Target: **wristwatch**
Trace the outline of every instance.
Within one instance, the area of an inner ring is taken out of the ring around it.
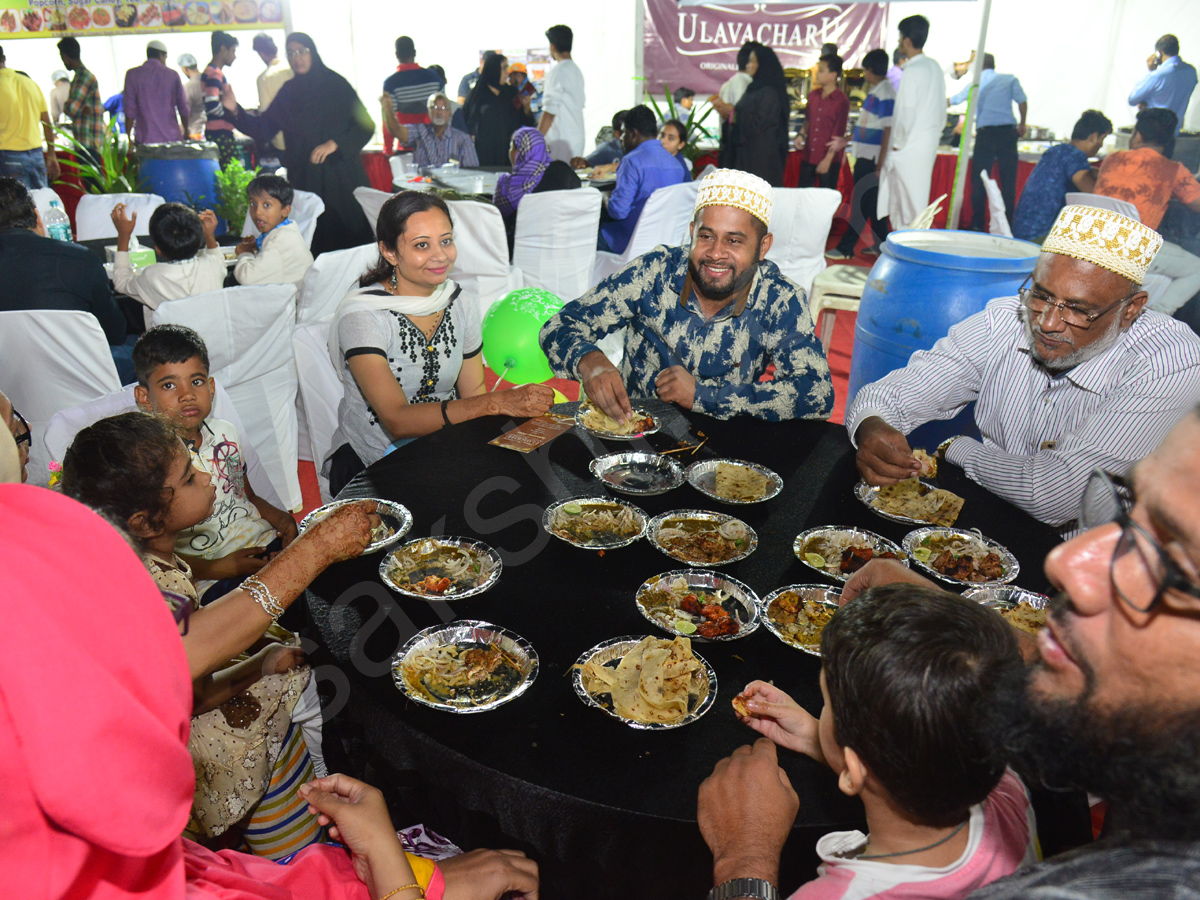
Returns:
[[[718,885],[711,889],[708,895],[708,900],[735,900],[735,898],[752,898],[752,900],[779,900],[779,892],[775,885],[765,879],[755,878],[735,878]]]
[[[945,460],[945,455],[951,444],[964,435],[954,435],[940,443],[936,449],[934,454],[937,459],[941,460]]]

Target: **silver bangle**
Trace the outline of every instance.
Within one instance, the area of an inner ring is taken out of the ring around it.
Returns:
[[[285,609],[264,583],[256,576],[251,576],[243,581],[241,586],[263,609],[275,622],[284,614]]]

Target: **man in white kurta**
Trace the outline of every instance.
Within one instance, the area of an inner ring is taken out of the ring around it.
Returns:
[[[921,16],[913,16],[901,21],[901,51],[907,55],[900,87],[895,101],[890,150],[886,154],[880,178],[878,213],[880,218],[889,217],[892,229],[906,228],[929,205],[932,173],[941,136],[946,120],[946,94],[945,75],[937,62],[922,52],[929,23]]]
[[[556,25],[546,32],[555,62],[546,75],[543,99],[543,110],[539,125],[552,159],[569,162],[573,158],[583,156],[586,144],[583,114],[585,99],[584,77],[580,69],[571,57],[572,33],[566,25]]]

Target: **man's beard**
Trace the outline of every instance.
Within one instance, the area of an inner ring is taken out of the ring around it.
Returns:
[[[732,279],[727,287],[721,287],[717,285],[704,275],[701,266],[696,263],[693,257],[689,253],[688,270],[695,285],[706,299],[715,301],[724,300],[736,294],[748,285],[752,280],[759,267],[756,250],[756,262],[745,269],[740,271],[731,264]]]
[[[994,736],[1007,748],[1010,764],[1031,784],[1041,783],[1049,789],[1089,791],[1109,802],[1111,808],[1107,830],[1133,838],[1200,839],[1200,707],[1172,709],[1147,703],[1112,711],[1094,708],[1095,673],[1084,659],[1074,656],[1085,677],[1085,691],[1075,699],[1051,699],[1030,693],[1028,679],[1042,664],[1036,662],[1021,683],[1013,682],[999,691],[997,724],[1002,730]],[[1055,599],[1055,609],[1066,605],[1065,596]]]
[[[1093,343],[1078,349],[1059,359],[1047,360],[1040,355],[1034,338],[1035,328],[1033,317],[1028,311],[1022,309],[1022,320],[1032,356],[1039,365],[1051,372],[1063,372],[1080,365],[1104,353],[1114,345],[1121,335],[1120,316],[1114,316],[1106,332]],[[1036,332],[1041,333],[1039,327]]]

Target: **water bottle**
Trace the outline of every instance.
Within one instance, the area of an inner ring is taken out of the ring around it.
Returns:
[[[67,242],[74,242],[68,215],[62,209],[59,200],[52,200],[43,222],[48,237]]]

